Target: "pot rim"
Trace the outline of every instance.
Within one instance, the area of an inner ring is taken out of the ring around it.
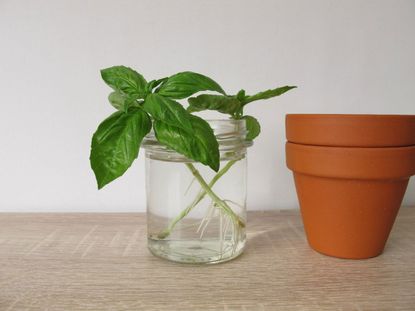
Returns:
[[[367,148],[361,147],[331,147],[307,145],[298,144],[286,142],[286,163],[288,168],[295,172],[310,175],[324,177],[350,179],[380,180],[409,178],[410,176],[415,175],[415,146]]]
[[[332,114],[328,114],[300,113],[287,113],[286,117],[290,116],[299,117],[314,117],[312,116],[319,117],[328,117],[326,118],[333,117],[355,118],[366,118],[370,117],[377,118],[411,118],[415,119],[415,115],[407,114],[339,114],[341,113],[337,114],[336,113]]]
[[[300,144],[324,146],[353,147],[395,147],[415,145],[415,115],[397,115],[341,114],[286,114],[286,136],[288,141]]]

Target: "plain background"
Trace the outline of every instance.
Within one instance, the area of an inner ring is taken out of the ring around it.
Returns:
[[[149,80],[186,70],[201,72],[215,79],[231,94],[243,87],[249,93],[287,84],[299,85],[297,89],[273,100],[252,104],[246,111],[260,119],[264,131],[249,152],[249,209],[294,208],[298,206],[291,174],[285,166],[284,149],[284,117],[286,113],[352,113],[415,114],[414,92],[415,88],[415,1],[317,1],[244,1],[210,0],[150,1],[18,0],[0,0],[0,211],[143,211],[145,206],[144,165],[143,152],[125,176],[98,192],[89,163],[90,137],[101,120],[113,111],[106,98],[110,90],[100,79],[99,68],[122,64],[135,68]],[[403,204],[415,204],[415,183],[412,179]]]

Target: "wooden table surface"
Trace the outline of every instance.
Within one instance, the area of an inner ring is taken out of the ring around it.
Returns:
[[[383,255],[369,260],[344,260],[324,256],[313,251],[307,245],[298,211],[256,212],[250,214],[248,229],[248,245],[244,254],[236,260],[223,264],[207,266],[196,266],[172,263],[152,256],[146,248],[145,214],[0,214],[0,311],[49,310],[117,310],[242,310],[262,311],[269,310],[415,310],[415,208],[402,208]]]

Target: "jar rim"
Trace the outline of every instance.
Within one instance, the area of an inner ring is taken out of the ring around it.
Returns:
[[[244,149],[253,145],[253,141],[246,140],[247,131],[246,127],[246,123],[244,119],[203,119],[207,121],[213,130],[216,138],[219,144],[219,151],[227,151]],[[148,151],[157,152],[162,152],[175,153],[177,152],[161,144],[157,139],[153,129],[143,138],[142,147]]]

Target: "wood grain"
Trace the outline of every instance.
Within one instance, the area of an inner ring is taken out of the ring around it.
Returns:
[[[208,266],[183,265],[161,260],[151,255],[146,248],[145,214],[0,214],[0,311],[49,310],[184,310],[236,310],[251,311],[286,310],[415,310],[415,208],[402,208],[383,255],[369,260],[352,261],[326,257],[311,250],[306,242],[298,211],[258,212],[250,214],[248,229],[248,246],[244,254],[236,260],[223,264]]]

